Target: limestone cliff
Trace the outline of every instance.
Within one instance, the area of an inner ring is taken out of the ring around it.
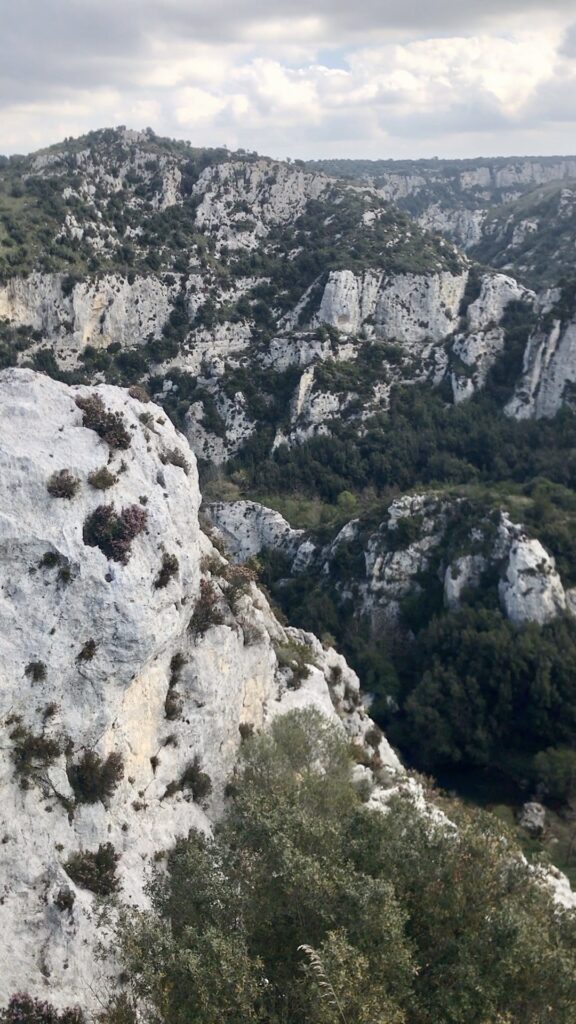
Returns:
[[[308,634],[281,627],[249,577],[231,569],[198,526],[199,493],[194,455],[159,407],[111,386],[71,388],[27,370],[5,370],[0,376],[0,556],[2,579],[0,599],[1,857],[0,866],[0,1004],[18,989],[42,996],[59,1005],[98,1002],[115,984],[114,963],[94,957],[99,941],[106,947],[107,926],[100,922],[103,885],[127,903],[142,904],[144,882],[155,855],[192,827],[207,829],[222,806],[224,786],[234,764],[242,731],[260,727],[271,714],[312,702],[339,720],[360,745],[371,724],[360,703],[358,679],[341,657]],[[400,765],[384,739],[380,755],[394,772]],[[108,857],[107,873],[97,858]]]

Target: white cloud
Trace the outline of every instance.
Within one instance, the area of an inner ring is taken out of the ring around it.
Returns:
[[[193,133],[195,143],[240,145],[276,155],[313,156],[337,152],[345,156],[468,155],[472,144],[487,153],[574,150],[569,125],[576,125],[576,30],[570,27],[572,3],[561,0],[485,0],[475,3],[447,0],[422,5],[421,0],[366,0],[355,6],[347,0],[291,0],[290,6],[277,0],[232,4],[227,0],[186,0],[125,0],[111,5],[110,0],[22,0],[7,12],[0,42],[0,151],[26,151],[68,135],[109,124],[151,125],[156,131],[181,137]],[[330,66],[329,48],[338,54],[338,67]]]

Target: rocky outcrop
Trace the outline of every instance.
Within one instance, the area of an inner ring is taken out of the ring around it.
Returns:
[[[327,651],[310,635],[281,627],[250,580],[235,578],[198,525],[199,492],[194,458],[185,441],[157,407],[114,387],[71,388],[26,370],[5,370],[0,376],[0,730],[0,834],[3,838],[0,871],[0,1003],[22,988],[59,1005],[103,999],[115,976],[114,965],[93,956],[99,940],[106,946],[106,925],[99,923],[98,899],[70,865],[103,847],[114,860],[120,901],[144,905],[144,881],[155,854],[193,827],[208,829],[222,805],[223,787],[235,761],[242,728],[258,727],[273,713],[312,702],[339,720],[360,745],[371,724],[360,704],[357,678],[334,651]],[[288,656],[292,644],[309,653],[309,674],[295,690]],[[77,772],[81,764],[95,786],[102,763],[115,767],[108,785],[90,797]],[[383,739],[380,754],[393,771],[400,765]]]
[[[526,537],[519,528],[512,525],[504,516],[501,530],[502,538],[510,543],[507,560],[499,586],[499,594],[502,606],[508,619],[515,623],[534,622],[544,624],[567,610],[567,597],[553,559],[546,551],[538,540]]]
[[[259,240],[267,235],[271,227],[292,221],[302,214],[309,200],[318,198],[331,187],[330,179],[322,175],[308,173],[298,168],[264,159],[248,163],[234,161],[218,164],[203,171],[194,188],[194,193],[201,197],[197,213],[198,224],[230,248],[255,248]]]
[[[51,274],[34,274],[27,278],[14,278],[0,289],[0,318],[5,318],[16,326],[24,326],[41,335],[43,342],[52,344],[64,365],[74,362],[74,356],[88,344],[96,348],[104,348],[113,343],[128,347],[143,345],[147,339],[160,337],[178,291],[175,281],[166,284],[155,276],[136,276],[132,281],[120,275],[105,275],[100,278],[72,283],[69,288],[63,275]]]
[[[466,329],[456,335],[451,346],[452,360],[451,382],[455,403],[468,398],[484,387],[489,371],[504,348],[506,336],[502,321],[508,303],[522,301],[534,306],[537,296],[513,279],[501,274],[485,274],[481,280],[480,293],[477,299],[468,306],[466,313]]]
[[[564,613],[574,614],[573,593],[565,590],[552,557],[537,539],[529,536],[521,525],[513,523],[506,512],[476,508],[462,499],[445,499],[431,492],[397,498],[389,507],[385,518],[376,529],[365,530],[361,519],[354,519],[341,529],[331,543],[323,547],[314,543],[313,537],[291,529],[288,523],[272,510],[245,502],[209,505],[207,512],[225,539],[232,558],[239,563],[269,547],[290,556],[292,574],[305,569],[329,578],[332,565],[339,561],[345,549],[356,551],[355,569],[334,583],[334,590],[344,602],[354,598],[358,614],[368,615],[374,630],[397,625],[404,599],[423,593],[425,577],[430,574],[442,585],[445,607],[456,610],[467,595],[496,575],[495,589],[502,611],[511,622],[543,624]],[[451,541],[457,529],[458,542]]]
[[[567,400],[571,398],[576,387],[576,318],[566,322],[556,318],[549,329],[536,331],[530,340],[525,352],[522,376],[517,386],[513,397],[505,410],[517,419],[553,417]]]
[[[359,332],[368,319],[375,335],[384,340],[418,343],[427,340],[438,341],[453,331],[457,324],[458,310],[466,288],[467,272],[456,274],[444,271],[437,274],[419,274],[378,275],[372,272],[358,276],[349,271],[332,271],[325,287],[317,317],[317,323],[327,323],[346,334]]]

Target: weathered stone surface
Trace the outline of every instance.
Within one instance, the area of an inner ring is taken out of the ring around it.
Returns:
[[[145,904],[143,886],[155,852],[168,847],[191,827],[208,829],[221,808],[223,788],[237,757],[241,723],[261,726],[272,713],[313,702],[336,719],[360,745],[371,723],[358,698],[358,679],[336,652],[324,649],[311,635],[282,628],[253,584],[230,606],[224,562],[198,527],[200,497],[194,458],[185,441],[156,406],[142,403],[116,387],[70,387],[24,369],[0,373],[0,794],[0,960],[0,1003],[22,988],[60,1005],[101,999],[109,989],[115,965],[95,960],[95,945],[108,934],[99,925],[94,895],[74,884],[63,867],[71,854],[111,842],[119,856],[120,899],[135,904]],[[113,504],[117,511],[134,505],[147,513],[146,529],[134,538],[126,565],[110,559],[82,539],[86,518],[101,504]],[[93,804],[76,803],[65,771],[88,750],[104,757],[117,752],[123,759],[124,775],[113,794]],[[132,442],[125,449],[113,451],[84,421],[75,397],[98,393],[108,411],[121,415]],[[311,672],[298,691],[291,689],[290,670],[279,671],[275,647],[293,641],[310,647]],[[201,577],[212,585],[222,620],[198,636],[187,627],[198,600]],[[27,776],[17,771],[14,756],[18,743],[28,735],[56,742],[60,752],[47,763],[33,756]],[[196,803],[187,789],[169,792],[195,757],[213,782],[208,801]],[[67,469],[80,484],[73,498],[53,497],[46,488],[51,475]],[[87,475],[104,466],[117,479],[106,492],[90,485]],[[164,554],[177,557],[177,568],[162,587],[157,584]],[[65,887],[76,897],[71,911],[57,909],[54,898]],[[393,771],[399,762],[383,741],[381,754]],[[185,458],[189,471],[173,463],[175,450]]]

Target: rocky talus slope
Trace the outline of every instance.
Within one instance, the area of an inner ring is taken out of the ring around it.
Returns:
[[[1,843],[0,874],[0,1004],[18,989],[48,998],[58,1006],[99,1004],[116,984],[114,963],[94,956],[99,942],[106,948],[108,931],[99,914],[109,897],[140,906],[145,900],[142,889],[155,855],[193,827],[208,829],[222,807],[224,786],[233,769],[242,735],[284,710],[314,704],[339,721],[361,747],[371,723],[360,702],[358,679],[334,650],[325,650],[312,635],[282,627],[249,577],[227,564],[198,524],[199,491],[194,455],[159,407],[115,387],[70,387],[28,370],[5,370],[0,375],[0,561],[3,567],[0,600]],[[383,738],[376,756],[381,771],[399,772],[398,760]]]

